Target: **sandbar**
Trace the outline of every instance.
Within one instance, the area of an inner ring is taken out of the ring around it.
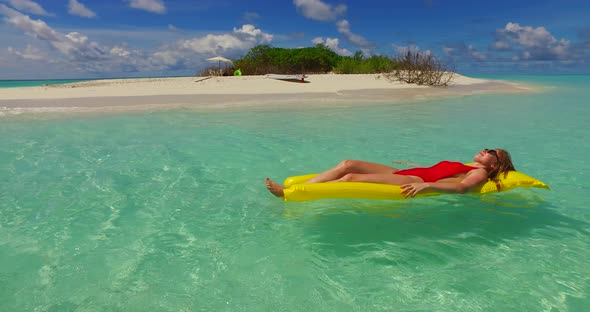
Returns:
[[[113,112],[157,110],[180,108],[220,109],[275,105],[334,105],[344,102],[348,105],[378,103],[396,103],[426,99],[487,93],[526,93],[534,90],[532,86],[505,81],[472,78],[456,74],[451,87],[433,87],[390,81],[380,74],[343,75],[339,74],[308,75],[304,82],[294,82],[271,79],[263,76],[217,77],[184,77],[93,80],[66,84],[31,87],[0,89],[0,115],[20,114],[30,112]]]

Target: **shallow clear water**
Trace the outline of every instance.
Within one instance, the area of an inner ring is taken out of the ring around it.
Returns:
[[[0,311],[462,311],[584,311],[590,303],[590,209],[587,204],[588,172],[589,76],[520,77],[527,81],[550,86],[541,93],[521,95],[481,95],[407,104],[309,109],[265,108],[219,112],[183,111],[120,115],[60,117],[37,114],[0,118]],[[390,164],[391,160],[405,160],[427,165],[442,159],[469,161],[476,152],[485,147],[503,147],[510,151],[518,169],[550,184],[552,191],[521,189],[487,196],[449,195],[401,201],[331,200],[286,204],[268,194],[262,181],[266,175],[280,181],[287,176],[320,171],[348,157]]]
[[[52,80],[0,80],[0,88],[8,88],[27,87],[31,87],[47,85],[64,84],[85,81],[88,79],[54,79]]]

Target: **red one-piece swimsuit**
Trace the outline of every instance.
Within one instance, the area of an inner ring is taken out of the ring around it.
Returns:
[[[393,173],[398,175],[415,176],[419,177],[425,182],[435,182],[441,179],[447,178],[459,174],[465,173],[478,168],[465,165],[459,162],[442,161],[431,167],[421,168],[415,168],[400,170]]]

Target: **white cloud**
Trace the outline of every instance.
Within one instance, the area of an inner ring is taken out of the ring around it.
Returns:
[[[504,29],[499,29],[496,33],[497,39],[494,45],[496,47],[500,46],[506,49],[509,47],[509,43],[513,43],[519,50],[519,56],[515,59],[532,60],[564,60],[570,57],[573,52],[570,41],[563,39],[558,40],[548,31],[543,27],[534,28],[530,26],[521,26],[517,23],[508,22]]]
[[[161,51],[154,53],[151,57],[150,61],[153,66],[172,70],[175,69],[179,69],[185,67],[186,55],[183,54],[177,51],[169,50],[164,50],[166,51]]]
[[[123,47],[115,46],[110,50],[110,54],[113,55],[121,57],[127,57],[131,55],[131,52],[127,50],[127,49]]]
[[[252,46],[250,42],[241,40],[240,38],[232,34],[215,35],[211,34],[205,36],[186,40],[177,41],[177,47],[182,49],[204,54],[219,54],[232,49],[244,50],[248,47]]]
[[[96,17],[96,13],[87,8],[84,4],[81,3],[76,0],[69,0],[68,8],[68,12],[69,14],[78,16],[83,17],[92,18]]]
[[[43,20],[33,20],[28,16],[0,4],[0,13],[5,15],[4,20],[7,24],[11,25],[34,38],[47,43],[53,53],[45,58],[40,57],[44,54],[33,48],[28,48],[23,51],[19,51],[13,48],[9,51],[14,55],[30,60],[43,61],[47,64],[54,64],[52,68],[64,72],[94,73],[117,72],[134,71],[144,63],[147,63],[145,55],[135,55],[131,57],[122,58],[121,55],[125,55],[125,52],[110,49],[95,42],[90,40],[87,36],[78,32],[72,32],[65,34],[59,32],[50,27]]]
[[[499,31],[500,33],[516,42],[521,45],[526,47],[545,46],[555,43],[557,40],[543,27],[533,28],[529,26],[522,27],[517,23],[509,23],[505,27],[505,29]]]
[[[5,15],[4,21],[14,26],[24,32],[39,39],[44,40],[57,40],[57,34],[52,28],[48,27],[46,23],[40,20],[31,20],[29,16],[25,15],[2,4],[0,4],[0,12]]]
[[[249,24],[244,24],[241,29],[234,28],[233,30],[233,34],[239,37],[252,37],[257,39],[261,41],[262,42],[267,43],[271,41],[273,37],[272,35],[263,33],[261,29],[256,29],[253,25]]]
[[[30,45],[26,45],[28,46],[22,51],[19,51],[16,49],[12,47],[8,47],[8,52],[11,54],[17,55],[19,57],[23,59],[30,60],[34,60],[36,61],[43,60],[47,59],[47,54],[41,51],[37,48]]]
[[[339,46],[339,39],[335,38],[326,38],[325,40],[321,37],[317,37],[312,40],[312,43],[317,44],[324,44],[333,51],[338,54],[344,56],[352,56],[353,54],[352,52],[346,49]]]
[[[176,43],[175,47],[180,49],[203,54],[219,54],[236,50],[241,51],[247,50],[257,45],[272,42],[273,36],[265,33],[249,24],[245,24],[240,28],[234,28],[232,33],[222,34],[218,35],[208,34],[208,35],[187,40],[181,40]]]
[[[359,35],[352,33],[350,29],[350,23],[346,20],[341,20],[337,22],[337,24],[338,32],[345,36],[349,41],[358,46],[366,48],[371,47],[371,44],[363,37]]]
[[[322,21],[332,21],[337,19],[341,15],[345,13],[347,9],[346,5],[341,4],[334,6],[327,4],[319,0],[292,0],[297,9],[304,17],[315,20]]]
[[[23,50],[18,50],[12,47],[4,50],[5,54],[28,60],[41,61],[54,64],[53,68],[71,73],[77,72],[82,74],[121,73],[129,72],[158,73],[175,71],[185,73],[189,71],[193,71],[203,65],[208,64],[205,59],[214,55],[221,54],[227,57],[237,57],[256,45],[269,43],[273,40],[273,35],[266,33],[250,24],[244,25],[224,34],[209,34],[189,39],[180,40],[174,43],[160,46],[156,51],[150,52],[130,48],[123,44],[108,46],[100,44],[92,40],[85,34],[75,31],[64,33],[57,31],[41,20],[35,20],[24,14],[0,4],[0,17],[5,23],[42,42],[46,43],[49,50],[45,53],[31,46]],[[166,36],[170,36],[169,30]]]
[[[130,4],[128,5],[132,8],[143,10],[150,12],[159,14],[163,14],[166,12],[166,8],[164,3],[163,0],[125,0]]]
[[[47,16],[51,16],[53,14],[48,13],[42,6],[35,2],[30,0],[8,0],[5,2],[7,2],[13,7],[18,10],[22,12],[31,14]]]
[[[504,41],[498,40],[497,40],[492,44],[491,48],[494,50],[500,51],[505,50],[510,50],[511,47],[510,47],[509,43]]]
[[[175,44],[163,46],[150,57],[150,65],[170,70],[186,68],[195,68],[198,64],[208,57],[219,55],[223,55],[227,57],[232,57],[244,52],[257,45],[270,43],[274,36],[266,33],[250,24],[245,24],[240,28],[234,28],[232,32],[224,34],[210,34],[203,36],[185,40],[179,40]]]
[[[77,32],[72,32],[64,35],[56,31],[50,27],[42,20],[33,20],[28,16],[0,4],[0,12],[8,16],[4,20],[18,29],[31,36],[48,43],[70,60],[76,60],[99,59],[104,57],[106,50],[95,42],[91,41],[84,35]]]
[[[307,18],[322,21],[333,21],[345,13],[347,9],[347,5],[340,4],[335,6],[325,3],[320,0],[293,0],[293,2],[299,12]],[[338,32],[343,35],[345,39],[356,46],[361,47],[364,54],[369,55],[371,54],[371,50],[374,46],[362,36],[352,32],[350,24],[345,18],[336,22]]]

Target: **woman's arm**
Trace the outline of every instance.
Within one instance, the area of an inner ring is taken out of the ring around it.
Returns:
[[[445,193],[464,193],[468,192],[483,182],[487,181],[487,171],[483,169],[477,169],[470,172],[459,182],[430,182],[412,183],[401,185],[401,193],[405,195],[405,197],[413,197],[420,192],[424,190],[430,190]]]

